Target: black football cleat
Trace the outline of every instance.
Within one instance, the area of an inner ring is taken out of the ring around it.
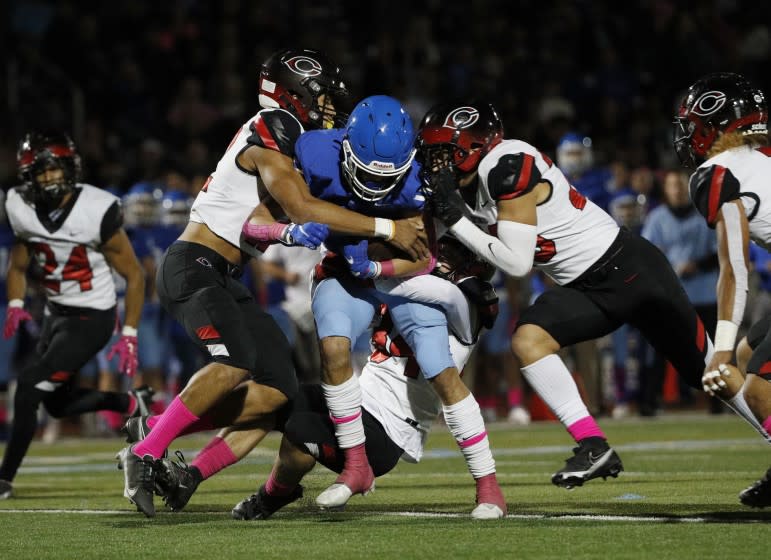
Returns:
[[[303,489],[302,485],[298,485],[289,495],[283,496],[272,496],[267,494],[264,483],[259,489],[257,493],[253,494],[248,498],[238,503],[231,511],[232,517],[237,520],[263,520],[267,519],[278,510],[291,503],[303,497]]]
[[[770,467],[763,477],[741,492],[739,496],[741,503],[747,506],[761,508],[771,506],[771,469]]]
[[[153,401],[152,398],[154,394],[154,390],[147,385],[143,385],[135,389],[130,390],[129,392],[136,400],[138,405],[135,411],[129,416],[132,418],[140,416],[146,417],[152,414],[150,407]]]
[[[132,444],[141,441],[148,435],[151,430],[147,423],[148,415],[142,415],[129,418],[120,430],[126,437],[126,442]]]
[[[117,468],[124,471],[124,496],[148,517],[154,517],[155,511],[153,500],[156,466],[156,460],[150,456],[139,457],[133,451],[134,444],[121,450],[116,456],[119,462]]]
[[[160,463],[155,481],[155,492],[162,497],[165,504],[174,511],[181,511],[187,504],[203,479],[199,470],[195,467],[191,467],[187,465],[181,452],[177,450],[176,454],[182,464],[164,458]]]
[[[13,495],[13,490],[12,483],[8,481],[4,480],[0,480],[0,500],[5,499],[11,498]]]
[[[609,476],[616,478],[623,469],[622,463],[616,452],[608,445],[607,441],[599,437],[590,437],[581,441],[577,447],[573,449],[574,456],[567,459],[565,467],[557,472],[552,477],[552,483],[558,486],[571,489],[577,486],[581,486],[586,482],[595,478],[601,477],[605,479]]]

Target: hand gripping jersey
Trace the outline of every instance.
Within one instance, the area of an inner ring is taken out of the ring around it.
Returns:
[[[691,198],[699,211],[705,218],[710,227],[714,227],[720,207],[724,202],[741,199],[749,224],[749,230],[751,239],[767,250],[771,250],[771,147],[766,147],[754,149],[744,146],[722,152],[701,164],[690,179]]]
[[[344,181],[340,164],[342,149],[341,144],[345,134],[343,129],[312,130],[302,135],[295,147],[296,164],[301,171],[313,196],[369,216],[389,218],[398,218],[404,215],[406,210],[421,210],[426,202],[421,189],[422,183],[418,176],[419,164],[413,161],[411,170],[402,180],[402,184],[382,199],[374,202],[366,202],[360,199],[349,189]]]
[[[619,229],[612,217],[570,185],[563,174],[548,157],[542,154],[534,147],[520,140],[504,140],[483,158],[479,167],[479,179],[475,206],[472,211],[474,221],[485,223],[489,227],[498,223],[496,201],[517,198],[529,192],[540,182],[548,182],[551,186],[551,195],[537,207],[537,243],[534,258],[534,266],[541,269],[558,284],[564,285],[578,277],[600,258],[616,238]]]
[[[429,383],[421,374],[410,348],[400,336],[392,338],[390,319],[384,319],[383,324],[373,332],[371,343],[373,351],[359,378],[362,394],[362,407],[380,422],[390,439],[405,451],[401,458],[408,462],[417,462],[421,459],[426,439],[433,423],[442,409],[442,403]],[[450,337],[450,349],[458,370],[462,372],[474,347],[462,345],[454,337]]]
[[[47,214],[26,203],[15,187],[9,190],[6,205],[9,221],[17,238],[27,243],[31,252],[44,274],[43,282],[49,301],[61,305],[106,310],[116,305],[116,293],[111,269],[100,249],[101,245],[110,239],[122,225],[122,215],[119,199],[107,191],[85,184],[78,184],[69,203],[54,215]]]
[[[303,127],[295,117],[283,109],[266,109],[260,111],[249,121],[244,124],[232,140],[225,153],[218,163],[215,172],[211,175],[193,203],[190,217],[191,221],[204,224],[214,233],[252,257],[261,253],[253,246],[243,241],[241,227],[260,200],[259,192],[266,192],[259,174],[244,170],[237,162],[238,156],[251,145],[279,152],[291,158],[294,154],[295,142],[303,132]]]

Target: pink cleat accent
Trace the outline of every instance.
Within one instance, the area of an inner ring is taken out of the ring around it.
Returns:
[[[367,495],[375,489],[375,479],[374,474],[366,456],[364,443],[344,451],[346,456],[344,469],[333,484],[321,493],[316,499],[316,504],[323,509],[342,509],[354,494]]]
[[[499,519],[504,517],[507,513],[507,508],[505,500],[497,480],[495,473],[491,473],[476,480],[476,500],[477,506],[472,512],[471,516],[475,519]]]

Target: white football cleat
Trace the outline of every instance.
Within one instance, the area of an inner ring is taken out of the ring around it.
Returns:
[[[476,506],[470,515],[474,519],[482,520],[495,519],[500,519],[504,517],[504,513],[498,505],[486,503],[483,503]]]
[[[521,426],[529,425],[531,421],[531,416],[525,408],[521,406],[516,406],[511,408],[508,415],[508,422],[515,425],[523,425]]]
[[[327,510],[342,510],[354,493],[351,490],[346,484],[335,482],[320,494],[316,499],[316,504],[321,508]],[[373,480],[372,484],[368,490],[360,493],[365,496],[374,491],[375,485]]]

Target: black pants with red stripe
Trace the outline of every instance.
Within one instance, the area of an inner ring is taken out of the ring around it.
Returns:
[[[708,346],[708,339],[702,322],[664,254],[646,239],[623,228],[613,243],[603,256],[580,277],[566,285],[553,288],[541,295],[534,304],[523,312],[518,325],[535,324],[544,329],[563,347],[605,336],[626,323],[636,327],[653,347],[668,360],[690,386],[700,389]]]
[[[50,314],[45,317],[37,349],[38,357],[20,372],[14,402],[14,419],[9,440],[0,469],[0,480],[13,480],[34,436],[37,426],[37,411],[41,402],[52,417],[59,418],[100,410],[111,410],[124,413],[128,411],[130,400],[126,393],[106,392],[77,387],[73,381],[75,375],[110,339],[115,323],[115,309],[99,310],[59,306],[48,303]]]
[[[752,348],[753,352],[747,366],[747,373],[751,373],[756,374],[771,382],[771,314],[753,324],[748,331],[747,338],[748,345]]]
[[[214,250],[200,244],[178,241],[169,247],[159,266],[156,285],[161,303],[168,313],[182,325],[190,337],[216,361],[250,371],[253,381],[278,389],[290,399],[295,396],[298,384],[294,369],[289,343],[272,316],[263,311],[245,285],[237,279],[239,271]]]

